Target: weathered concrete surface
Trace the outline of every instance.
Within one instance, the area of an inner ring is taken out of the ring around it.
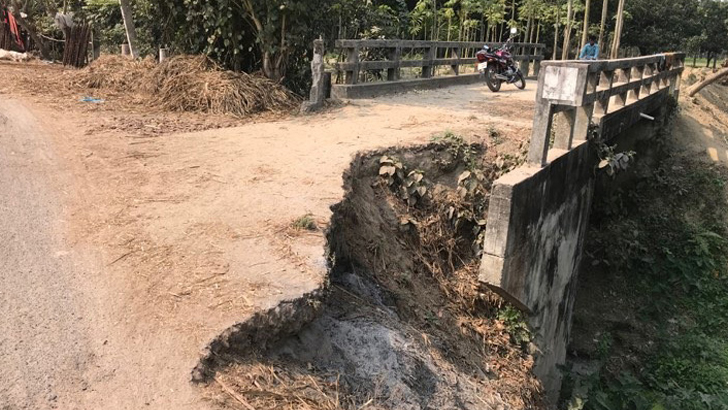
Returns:
[[[434,89],[457,85],[471,84],[483,81],[479,74],[472,74],[427,78],[423,78],[386,82],[379,82],[352,84],[338,84],[332,85],[332,98],[337,99],[348,99],[371,98],[385,95],[410,91],[417,89]]]
[[[323,40],[319,39],[314,40],[313,57],[311,64],[312,76],[312,84],[308,101],[304,101],[301,107],[301,113],[308,113],[313,112],[323,107],[326,97],[325,74],[325,70],[323,58],[325,53]]]
[[[535,333],[535,342],[539,349],[534,371],[548,391],[558,391],[561,380],[556,365],[564,362],[570,327],[578,267],[581,259],[582,248],[588,222],[594,185],[592,171],[596,157],[589,142],[581,141],[570,151],[551,150],[550,163],[544,168],[526,167],[515,170],[496,181],[490,201],[489,218],[484,247],[484,253],[479,278],[513,303],[530,313],[530,323]]]

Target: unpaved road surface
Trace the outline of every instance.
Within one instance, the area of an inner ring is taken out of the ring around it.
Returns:
[[[0,408],[32,409],[50,407],[57,403],[59,393],[65,393],[70,389],[81,388],[80,376],[88,365],[90,352],[82,299],[78,289],[81,269],[71,258],[63,236],[64,226],[60,186],[63,172],[31,113],[21,105],[0,100],[0,305],[3,309],[0,324],[0,367],[2,371],[0,387]]]
[[[353,102],[311,117],[291,117],[270,122],[254,122],[233,128],[184,133],[186,117],[164,113],[113,110],[102,104],[91,105],[78,102],[80,95],[44,96],[13,83],[34,68],[7,64],[0,67],[12,79],[0,87],[0,283],[0,409],[49,408],[72,409],[205,409],[211,405],[190,382],[190,373],[206,343],[232,325],[260,310],[317,288],[325,270],[323,231],[330,217],[330,206],[342,199],[341,176],[354,153],[363,150],[428,142],[432,136],[449,129],[497,150],[514,150],[513,144],[528,139],[532,119],[534,83],[524,91],[509,90],[493,95],[481,84]],[[312,233],[292,231],[292,220],[310,212],[322,228]]]

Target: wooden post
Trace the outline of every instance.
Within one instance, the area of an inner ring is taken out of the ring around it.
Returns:
[[[452,49],[452,54],[451,58],[459,59],[460,57],[460,47],[456,47]],[[451,67],[453,74],[458,75],[459,75],[459,66],[457,61],[456,63],[451,65]]]
[[[427,50],[424,54],[423,57],[422,78],[430,78],[434,76],[434,68],[433,61],[435,57],[437,48],[432,41],[426,49]]]
[[[526,56],[526,58],[521,65],[521,71],[524,77],[528,77],[530,60],[532,53],[533,48],[529,45],[522,48],[522,50],[525,50]]]
[[[389,60],[396,63],[396,68],[389,68],[387,71],[387,81],[396,81],[400,79],[400,65],[399,67],[401,56],[401,45],[398,44],[396,47],[390,49],[389,56]]]
[[[359,61],[359,46],[354,46],[347,49],[347,62],[353,64],[354,64],[354,68],[346,70],[345,79],[346,84],[357,84],[359,79],[360,68]]]

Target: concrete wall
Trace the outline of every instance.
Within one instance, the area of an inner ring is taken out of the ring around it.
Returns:
[[[380,96],[411,91],[417,89],[436,89],[456,85],[471,84],[484,81],[479,74],[469,74],[427,78],[421,78],[409,80],[393,81],[387,81],[353,84],[336,84],[332,85],[331,97],[335,99],[349,99],[372,98]]]
[[[558,391],[562,379],[555,366],[564,362],[569,335],[578,269],[590,213],[594,182],[592,178],[596,157],[591,144],[583,141],[570,151],[552,150],[548,165],[544,167],[525,167],[517,169],[496,181],[491,196],[487,231],[484,246],[484,254],[480,271],[480,279],[513,303],[530,313],[530,323],[535,335],[534,342],[539,350],[534,371],[548,391]]]

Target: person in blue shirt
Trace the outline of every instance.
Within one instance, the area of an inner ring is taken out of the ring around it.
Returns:
[[[589,43],[585,44],[579,56],[579,60],[597,60],[599,56],[599,46],[596,42],[595,36],[589,36]]]

